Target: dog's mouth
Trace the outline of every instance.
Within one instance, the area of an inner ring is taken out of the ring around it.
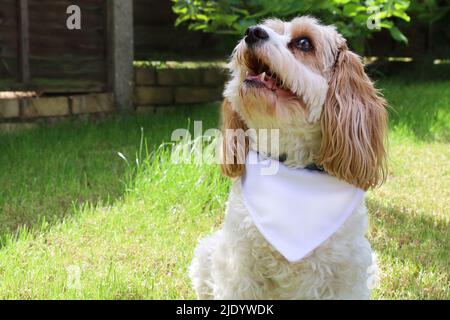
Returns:
[[[279,96],[296,96],[290,89],[283,81],[280,76],[270,69],[270,67],[254,55],[246,58],[246,65],[248,69],[245,76],[244,85],[248,88],[252,88],[270,90],[275,94]]]

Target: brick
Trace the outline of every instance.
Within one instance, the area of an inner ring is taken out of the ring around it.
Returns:
[[[202,103],[216,101],[222,99],[222,90],[217,88],[207,87],[180,87],[175,89],[175,103],[180,104]]]
[[[27,118],[40,117],[61,116],[65,116],[69,114],[69,106],[67,97],[47,97],[43,98],[34,98],[24,99],[23,110],[23,117]]]
[[[136,68],[135,71],[135,81],[136,85],[153,85],[157,83],[156,74],[156,69],[152,68]]]
[[[203,75],[203,70],[199,69],[161,69],[157,71],[158,83],[160,85],[168,86],[189,85],[197,85],[201,84]]]
[[[0,118],[12,118],[19,117],[19,100],[17,99],[0,99]]]
[[[94,94],[74,96],[70,97],[72,104],[72,112],[75,114],[91,113],[108,112],[114,112],[114,103],[113,94],[104,93],[102,94]]]
[[[172,88],[162,87],[148,87],[138,86],[135,90],[135,105],[156,105],[173,104],[173,92]]]
[[[218,86],[223,85],[226,81],[227,77],[225,71],[225,70],[218,68],[213,68],[209,69],[205,69],[203,73],[203,84],[210,86]]]

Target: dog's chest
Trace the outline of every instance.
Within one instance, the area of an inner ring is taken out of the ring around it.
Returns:
[[[325,173],[303,169],[290,168],[275,160],[263,157],[255,152],[249,151],[246,164],[246,172],[240,180],[239,201],[247,214],[264,238],[268,242],[284,257],[290,262],[298,262],[329,238],[340,228],[355,209],[363,203],[364,191]]]
[[[247,207],[243,193],[241,181],[239,179],[234,182],[230,192],[227,207],[223,228],[225,232],[229,233],[236,243],[240,243],[243,247],[247,247],[253,252],[248,254],[255,254],[259,256],[269,255],[285,261],[289,263],[301,262],[306,257],[315,251],[326,250],[333,247],[338,248],[345,247],[347,242],[353,238],[358,239],[363,238],[367,227],[367,218],[366,211],[363,201],[359,206],[354,208],[347,219],[341,224],[339,228],[328,237],[303,255],[302,258],[295,261],[290,261],[268,240],[266,235],[263,235],[261,231],[255,223],[254,218]],[[303,209],[299,207],[295,210],[290,213],[296,215],[302,215]]]

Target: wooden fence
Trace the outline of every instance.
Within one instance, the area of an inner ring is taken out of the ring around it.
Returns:
[[[0,0],[0,90],[35,90],[49,92],[99,92],[107,90],[108,78],[107,37],[108,32],[107,17],[107,0],[97,0]],[[65,9],[74,3],[82,8],[82,30],[69,30],[66,25],[67,14]]]

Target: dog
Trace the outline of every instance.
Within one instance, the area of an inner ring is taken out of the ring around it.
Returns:
[[[367,210],[363,200],[354,207],[339,228],[298,261],[291,262],[277,250],[257,226],[245,202],[242,182],[246,172],[246,159],[251,151],[293,169],[318,168],[326,175],[363,192],[382,183],[386,177],[386,155],[385,140],[387,124],[386,102],[365,72],[360,57],[348,49],[345,38],[332,26],[323,25],[314,17],[302,16],[288,22],[276,19],[269,19],[249,28],[234,50],[229,65],[231,76],[225,87],[222,109],[223,132],[230,130],[248,130],[277,129],[279,137],[276,147],[269,143],[255,143],[253,138],[238,139],[234,136],[223,135],[223,157],[232,158],[221,162],[222,173],[233,179],[222,228],[213,234],[200,240],[189,268],[189,274],[198,299],[370,299],[368,267],[373,270],[372,248],[365,236],[368,226]],[[300,216],[305,213],[300,206],[288,214]],[[244,156],[244,161],[239,161],[240,155]]]

